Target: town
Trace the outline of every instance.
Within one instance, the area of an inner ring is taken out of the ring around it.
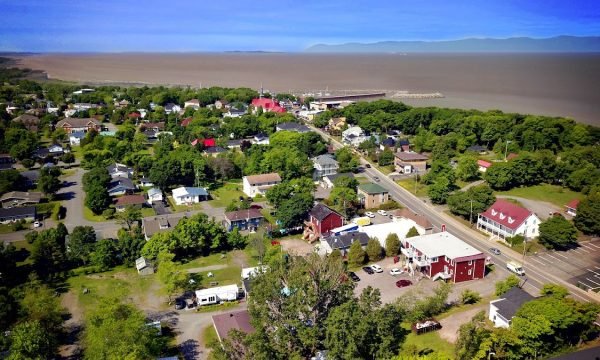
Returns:
[[[597,345],[600,332],[600,261],[600,128],[563,118],[428,107],[410,107],[381,93],[344,95],[272,93],[263,89],[224,88],[88,86],[27,80],[28,70],[2,69],[0,91],[0,196],[0,299],[1,355],[9,358],[212,359],[286,358],[335,359],[507,359],[544,358]]]

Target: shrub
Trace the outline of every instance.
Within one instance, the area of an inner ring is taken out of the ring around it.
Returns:
[[[366,251],[369,261],[373,262],[378,261],[382,258],[383,250],[378,240],[376,239],[370,239],[366,247]]]
[[[476,292],[469,289],[465,289],[461,294],[460,298],[460,302],[463,304],[474,304],[480,301],[482,299],[481,298],[480,294]]]
[[[115,213],[116,212],[114,208],[108,208],[102,212],[102,216],[106,218],[107,219],[112,219],[114,217]]]
[[[393,210],[402,208],[402,206],[397,202],[393,200],[390,200],[380,205],[379,209],[382,210]]]

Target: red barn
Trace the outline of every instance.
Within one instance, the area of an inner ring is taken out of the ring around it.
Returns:
[[[309,220],[306,224],[306,226],[303,237],[311,242],[316,240],[322,236],[327,236],[332,229],[339,227],[343,225],[343,217],[338,213],[326,206],[319,203],[313,207],[309,213]]]
[[[476,279],[482,279],[485,274],[485,261],[486,257],[483,253],[447,232],[438,233],[419,236],[405,239],[403,246],[401,250],[403,254],[412,259],[416,270],[422,273],[433,280],[441,279],[450,280],[456,283]]]

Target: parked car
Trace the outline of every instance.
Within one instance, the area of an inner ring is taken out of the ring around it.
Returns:
[[[175,300],[175,309],[177,310],[181,310],[186,308],[187,304],[185,300],[180,298],[179,298]]]
[[[489,249],[490,253],[494,254],[495,255],[501,255],[501,251],[498,249],[493,247]]]
[[[42,226],[43,225],[42,222],[36,221],[33,224],[34,228],[38,228]]]
[[[371,165],[367,163],[365,166],[367,168],[371,168]]]
[[[389,273],[393,276],[402,274],[403,272],[404,271],[398,268],[392,268]]]
[[[379,182],[380,180],[381,179],[377,176],[376,176],[372,179],[376,182]]]
[[[380,265],[375,264],[373,264],[370,266],[373,271],[377,273],[382,273],[383,271],[383,270]]]
[[[365,272],[366,273],[370,275],[374,274],[374,270],[370,267],[368,266],[366,266],[362,268]]]
[[[356,274],[355,272],[349,272],[348,274],[351,280],[355,282],[361,281],[360,280],[360,279]]]
[[[374,218],[375,216],[375,214],[371,212],[365,212],[365,214],[364,215],[370,218]]]
[[[408,287],[408,286],[412,285],[412,281],[404,279],[403,279],[396,281],[396,286],[399,288]]]
[[[387,216],[387,212],[384,210],[378,210],[377,213],[383,216]]]
[[[525,272],[521,264],[517,262],[513,261],[509,261],[506,265],[507,269],[520,276],[524,276],[525,274]]]

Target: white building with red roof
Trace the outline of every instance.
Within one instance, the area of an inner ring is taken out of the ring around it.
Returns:
[[[533,238],[539,236],[539,229],[540,219],[531,211],[508,201],[499,199],[489,208],[478,216],[477,228],[500,238],[504,239],[518,235],[522,235],[528,238]]]
[[[580,202],[580,200],[578,199],[574,199],[565,205],[566,209],[566,212],[568,215],[575,216],[577,215],[577,209]]]
[[[479,159],[481,160],[477,160],[477,164],[480,172],[486,172],[488,168],[492,167],[492,163],[484,160]]]
[[[286,113],[284,112],[286,112],[285,108],[281,107],[278,102],[272,99],[268,98],[256,98],[252,100],[251,104],[255,109],[262,108],[264,112]]]

